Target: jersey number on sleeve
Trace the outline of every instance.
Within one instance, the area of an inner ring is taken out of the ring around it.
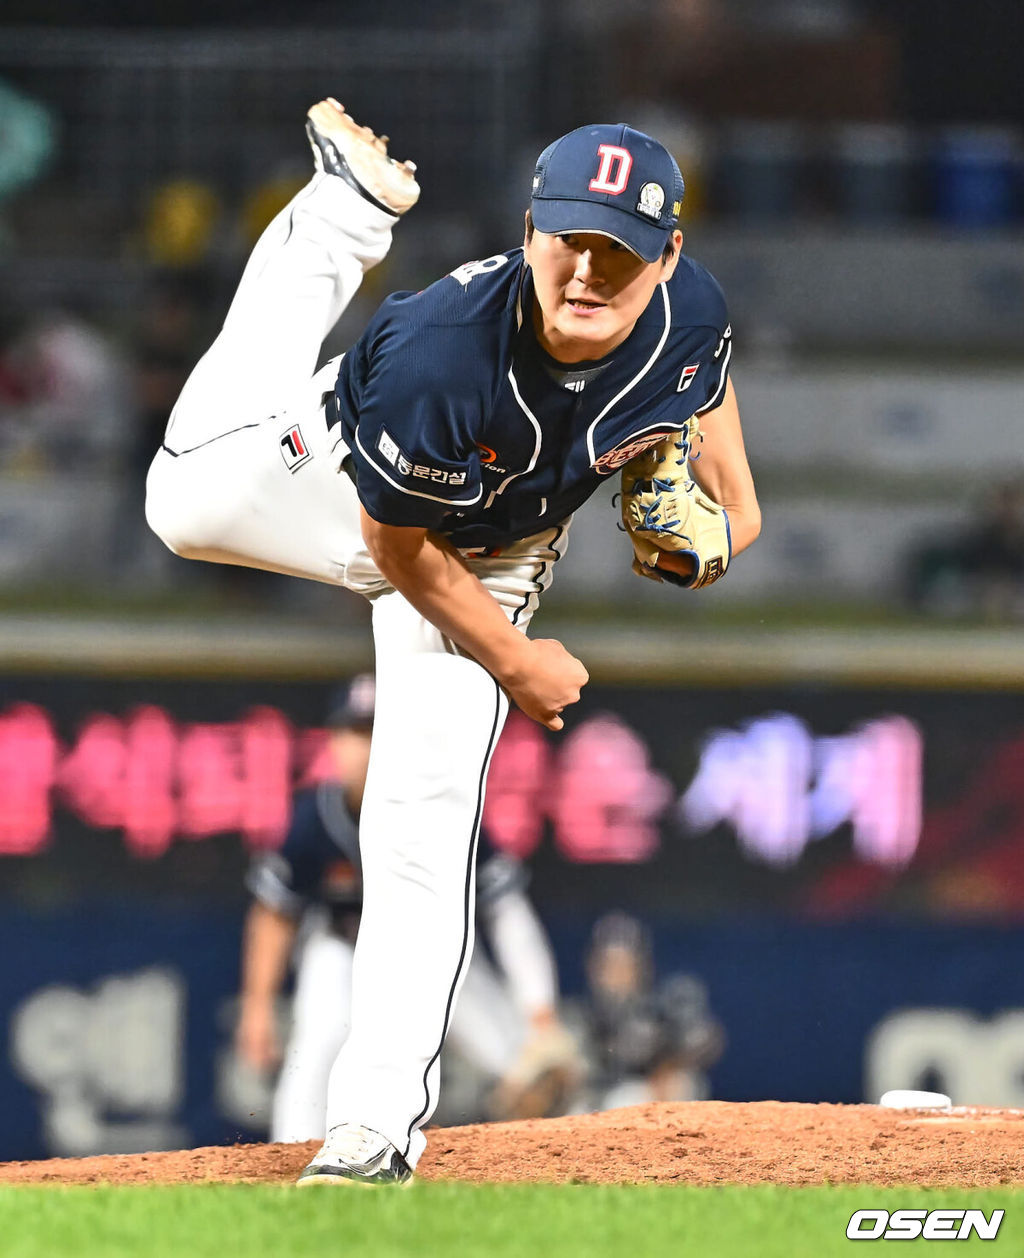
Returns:
[[[501,253],[481,261],[474,261],[463,264],[450,273],[464,288],[474,277],[496,269],[501,266],[507,264],[508,258]]]

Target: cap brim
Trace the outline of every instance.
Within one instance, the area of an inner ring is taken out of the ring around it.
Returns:
[[[531,204],[532,219],[535,227],[546,234],[561,234],[569,232],[590,232],[605,235],[620,242],[646,262],[651,263],[659,260],[671,237],[670,230],[645,222],[633,215],[608,204],[589,201],[534,198]]]

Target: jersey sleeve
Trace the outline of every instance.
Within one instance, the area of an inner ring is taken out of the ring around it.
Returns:
[[[275,852],[262,854],[254,860],[248,871],[245,881],[246,888],[259,903],[289,918],[298,919],[306,906],[306,900],[292,889],[292,870],[286,859]]]
[[[525,892],[529,882],[528,873],[521,862],[498,848],[492,841],[486,827],[481,827],[478,839],[476,862],[477,892],[477,902],[479,909],[489,906],[510,893]]]
[[[683,257],[669,286],[673,329],[667,358],[671,364],[671,377],[662,379],[663,396],[687,416],[706,413],[718,407],[724,399],[732,354],[732,329],[724,294],[716,279],[701,265],[690,258]]]
[[[439,528],[448,515],[473,507],[482,498],[481,458],[472,438],[472,413],[482,411],[466,393],[451,329],[427,326],[414,329],[408,322],[385,327],[366,344],[358,395],[348,399],[351,428],[351,446],[360,501],[370,516],[383,524]],[[339,403],[344,409],[346,400],[339,388]]]
[[[296,919],[314,898],[328,861],[331,848],[318,813],[315,791],[302,792],[295,798],[290,826],[280,850],[257,857],[246,876],[246,887],[255,898],[268,907]]]

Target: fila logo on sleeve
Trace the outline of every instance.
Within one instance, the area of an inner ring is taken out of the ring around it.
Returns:
[[[589,190],[616,195],[621,194],[626,188],[631,170],[633,160],[629,151],[620,146],[602,144],[597,147],[600,162],[597,175],[588,184]]]
[[[293,473],[312,458],[312,454],[308,448],[298,425],[293,425],[280,437],[280,447],[285,464],[289,471]]]
[[[700,364],[696,363],[684,367],[676,391],[681,392],[686,391],[690,386],[699,370]]]

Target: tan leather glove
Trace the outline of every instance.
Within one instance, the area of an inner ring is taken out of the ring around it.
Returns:
[[[708,497],[690,476],[691,449],[700,432],[698,418],[693,416],[679,433],[671,434],[633,459],[622,468],[620,505],[623,524],[634,547],[633,569],[638,575],[692,589],[704,588],[725,574],[732,554],[728,516],[725,509]],[[696,572],[688,579],[658,566],[659,555],[667,552],[691,556]]]

